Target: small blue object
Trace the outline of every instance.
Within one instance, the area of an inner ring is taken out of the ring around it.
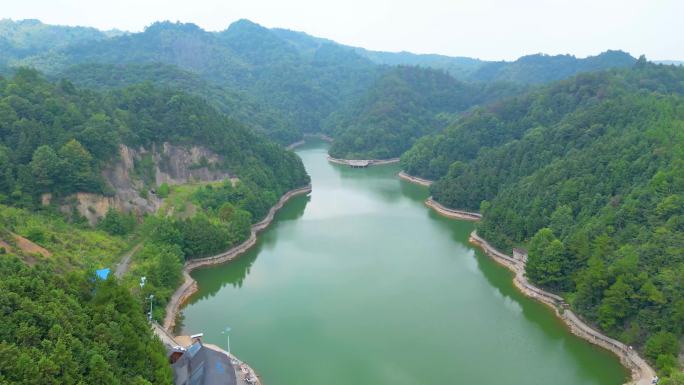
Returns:
[[[107,279],[110,272],[110,268],[103,268],[105,269],[96,270],[96,274],[98,278],[102,280],[106,280]]]

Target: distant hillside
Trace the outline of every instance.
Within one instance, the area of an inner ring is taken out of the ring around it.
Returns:
[[[675,65],[682,66],[684,65],[684,61],[674,60],[654,60],[653,62],[658,64],[671,65]]]
[[[351,159],[383,159],[397,157],[409,148],[418,138],[435,132],[445,127],[457,117],[459,113],[475,105],[483,103],[519,92],[522,88],[508,83],[474,84],[459,81],[443,71],[413,66],[398,66],[384,73],[359,99],[355,100],[346,108],[333,114],[326,122],[326,131],[336,138],[330,150],[330,154],[335,157]]]
[[[469,79],[471,75],[487,62],[467,57],[452,57],[443,55],[431,54],[416,54],[408,52],[392,52],[372,51],[357,47],[356,51],[362,55],[368,58],[375,63],[379,64],[396,66],[397,65],[407,65],[418,66],[443,70],[458,79]]]
[[[173,89],[177,89],[201,97],[228,116],[249,126],[267,135],[282,144],[289,144],[298,140],[302,136],[301,131],[292,118],[284,115],[275,110],[257,102],[254,97],[246,92],[220,86],[203,78],[197,74],[168,64],[158,63],[136,64],[100,64],[92,63],[72,66],[52,76],[55,80],[65,78],[82,87],[106,90],[120,88],[149,81],[157,86]]]
[[[0,57],[0,63],[6,63],[10,61],[33,55],[40,54],[46,51],[62,48],[72,44],[89,41],[96,41],[123,34],[121,31],[110,31],[104,32],[90,27],[76,27],[49,25],[36,20],[28,20],[15,21],[3,18],[0,22],[0,52],[4,53]]]
[[[596,56],[592,56],[582,59],[578,59],[570,55],[555,55],[555,56],[540,54],[524,56],[513,62],[490,62],[483,65],[468,77],[469,80],[482,81],[508,81],[526,84],[533,84],[544,83],[564,79],[581,72],[590,72],[613,68],[629,67],[635,63],[636,59],[622,51],[607,51]]]
[[[552,56],[538,55],[527,56],[512,62],[487,62],[469,58],[371,51],[342,45],[332,41],[285,29],[269,29],[247,20],[239,20],[220,32],[207,32],[193,24],[162,22],[152,24],[142,32],[129,34],[107,33],[87,28],[47,26],[36,21],[4,22],[8,27],[0,31],[0,48],[22,52],[5,58],[5,65],[25,65],[35,67],[51,75],[62,74],[82,84],[93,86],[101,80],[104,86],[147,80],[182,89],[206,98],[229,114],[258,128],[283,144],[300,139],[303,132],[319,132],[331,113],[340,111],[362,97],[384,72],[397,65],[417,66],[441,70],[462,81],[537,84],[569,77],[579,72],[627,66],[636,60],[623,52],[609,51],[598,56],[580,59],[567,55]],[[42,33],[26,31],[47,31],[54,27],[58,42]],[[114,74],[108,75],[92,64],[109,65]],[[184,74],[163,66],[154,71],[152,67],[160,63],[182,70]],[[78,80],[77,70],[86,70],[83,75],[89,80]],[[187,88],[190,83],[197,87],[194,91]],[[134,73],[129,74],[121,68],[127,68]],[[31,49],[20,48],[20,42]]]
[[[311,52],[303,52],[270,30],[248,21],[242,20],[232,24],[227,30],[216,33],[204,31],[195,25],[164,22],[151,25],[144,32],[111,38],[101,41],[91,41],[74,44],[56,51],[43,53],[16,63],[36,67],[49,73],[58,73],[72,65],[94,62],[108,64],[138,64],[161,63],[170,64],[194,73],[218,86],[230,88],[249,93],[259,104],[278,111],[287,120],[293,121],[300,130],[307,132],[319,130],[321,121],[339,106],[342,101],[360,93],[376,76],[377,66],[350,49],[334,44],[322,44]]]

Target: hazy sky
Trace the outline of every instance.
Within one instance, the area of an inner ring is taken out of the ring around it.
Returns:
[[[684,59],[684,0],[396,0],[107,0],[0,0],[0,17],[13,19],[36,18],[50,24],[83,25],[104,29],[117,28],[137,32],[154,21],[165,20],[192,22],[208,30],[223,30],[234,20],[246,18],[268,27],[280,27],[303,31],[316,36],[332,39],[341,43],[377,50],[434,53],[490,59],[514,59],[522,55],[541,52],[550,54],[569,53],[581,57],[596,54],[607,49],[622,49],[636,55],[644,54],[651,59]]]

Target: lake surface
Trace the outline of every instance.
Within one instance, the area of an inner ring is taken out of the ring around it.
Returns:
[[[270,228],[261,234],[257,246],[234,262],[193,272],[200,289],[185,308],[180,326],[184,334],[204,332],[205,340],[225,347],[224,326],[231,326],[231,351],[247,362],[261,375],[265,385],[376,385],[431,384],[526,385],[621,385],[628,376],[616,357],[571,335],[549,309],[517,292],[512,284],[512,274],[466,242],[474,224],[442,218],[423,205],[428,189],[397,179],[398,166],[380,166],[359,170],[326,162],[327,145],[314,142],[297,149],[312,179],[313,194],[292,199],[280,212]]]

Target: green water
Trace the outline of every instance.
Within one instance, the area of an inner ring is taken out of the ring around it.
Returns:
[[[391,165],[358,170],[327,163],[325,144],[311,143],[297,150],[312,178],[313,194],[299,197],[287,204],[251,251],[232,263],[193,272],[201,289],[184,310],[181,328],[184,333],[205,332],[205,339],[225,347],[226,341],[220,332],[228,324],[231,328],[231,350],[257,370],[266,385],[395,385],[412,384],[547,385],[622,384],[627,374],[614,356],[571,335],[547,308],[519,294],[512,285],[511,274],[466,243],[473,224],[441,218],[422,204],[428,190],[399,180],[395,175],[399,168]]]

